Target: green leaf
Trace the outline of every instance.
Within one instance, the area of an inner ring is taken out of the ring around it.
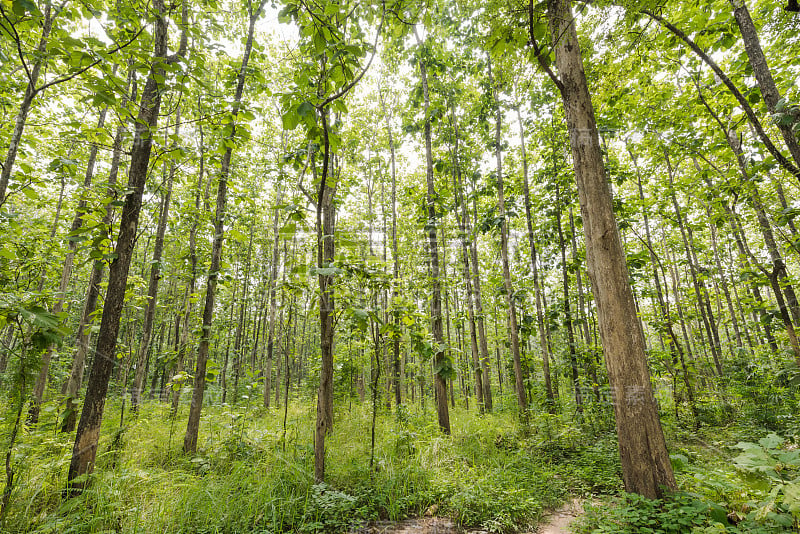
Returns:
[[[229,236],[233,239],[241,243],[243,243],[247,241],[247,237],[239,231],[233,228],[229,230]]]
[[[763,447],[769,449],[774,449],[780,447],[785,440],[780,436],[775,433],[771,433],[766,436],[760,439],[758,443]]]
[[[38,15],[40,14],[38,7],[34,3],[29,0],[12,0],[12,10],[15,14],[19,16],[23,16],[27,12]]]
[[[284,114],[283,114],[281,118],[284,131],[285,130],[294,130],[298,126],[300,118],[298,114],[294,109],[291,109]]]
[[[792,513],[796,516],[800,513],[800,484],[796,483],[793,483],[784,485],[783,490],[784,497],[783,498],[783,502]]]

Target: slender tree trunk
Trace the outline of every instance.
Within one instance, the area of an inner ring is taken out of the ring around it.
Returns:
[[[709,223],[711,241],[715,264],[720,276],[720,287],[725,298],[726,303],[734,332],[735,341],[738,348],[743,348],[742,336],[737,316],[733,304],[727,280],[720,256],[718,244],[717,231],[710,205],[706,205],[707,213],[709,217]]]
[[[505,207],[504,178],[503,174],[501,149],[502,145],[502,113],[497,87],[492,88],[496,116],[495,125],[495,147],[498,215],[501,221],[500,225],[501,259],[506,302],[508,309],[508,330],[514,367],[515,385],[521,421],[527,421],[528,416],[527,412],[528,406],[520,349],[514,289],[511,279],[508,252],[508,224]],[[491,67],[491,61],[489,61],[489,81],[493,86]]]
[[[64,416],[62,421],[61,432],[73,432],[77,420],[77,410],[76,401],[83,377],[91,334],[90,326],[100,292],[100,286],[105,270],[105,260],[95,260],[92,265],[83,308],[77,330],[75,354],[72,363],[69,377],[64,390],[65,400]],[[111,166],[109,171],[107,197],[111,199],[115,195],[123,144],[123,138],[126,130],[124,120],[117,127],[114,140]],[[132,89],[131,99],[135,100],[136,87],[135,80],[135,72],[134,68],[129,68],[128,77],[125,95]],[[103,228],[109,229],[113,218],[113,211],[110,205],[105,205],[102,221]],[[123,107],[127,104],[128,100],[125,96],[122,100]]]
[[[562,202],[560,193],[559,178],[554,168],[554,177],[556,189],[556,224],[559,241],[559,248],[561,257],[562,279],[562,288],[564,303],[563,307],[565,316],[564,320],[566,328],[572,383],[577,412],[582,415],[583,409],[583,401],[580,384],[576,351],[576,345],[570,300],[569,281],[569,271],[566,259],[566,244],[562,227],[562,217],[561,213],[565,203]]]
[[[451,107],[451,121],[454,132],[453,163],[453,188],[458,206],[455,211],[457,222],[459,226],[462,260],[462,270],[465,289],[466,307],[468,316],[470,336],[470,345],[475,385],[476,398],[480,414],[486,410],[483,396],[483,370],[480,363],[479,350],[473,293],[473,286],[470,271],[469,228],[467,227],[468,209],[465,204],[462,185],[459,151],[459,130],[454,103]]]
[[[707,335],[715,368],[718,375],[722,376],[722,368],[718,337],[713,316],[705,294],[705,288],[698,276],[698,268],[697,263],[692,254],[692,249],[688,235],[689,230],[686,225],[676,196],[673,176],[674,172],[665,148],[664,153],[667,165],[670,189],[670,196],[675,211],[677,223],[681,234],[695,294],[703,325]]]
[[[578,318],[580,321],[584,342],[584,362],[586,366],[592,386],[593,395],[596,401],[600,402],[600,395],[597,371],[597,362],[593,356],[592,343],[589,326],[590,324],[590,318],[586,311],[585,295],[583,285],[581,264],[577,248],[577,234],[572,205],[569,209],[570,239],[573,262],[574,261],[577,296]]]
[[[83,226],[83,216],[86,209],[86,201],[81,197],[70,229],[70,233],[67,241],[68,251],[64,261],[56,302],[53,307],[52,313],[56,315],[61,314],[66,299],[66,295],[72,272],[74,260],[77,249],[77,238],[72,236]],[[38,420],[39,413],[47,382],[53,350],[52,344],[45,350],[37,379],[34,385],[33,396],[28,415],[28,424],[35,424]],[[98,150],[97,145],[93,143],[90,149],[83,185],[83,191],[88,190],[92,183]],[[108,108],[106,107],[99,113],[97,128],[103,128]]]
[[[705,52],[689,37],[682,31],[659,15],[646,9],[640,11],[657,21],[685,43],[703,62],[707,64],[735,98],[747,117],[757,137],[768,151],[782,167],[800,181],[800,169],[780,152],[766,133],[748,101],[731,80],[720,68],[712,58]]]
[[[276,207],[274,210],[272,231],[273,235],[273,239],[272,258],[270,264],[270,270],[268,286],[269,300],[269,329],[267,341],[267,354],[264,371],[265,384],[264,382],[263,407],[270,408],[271,390],[271,381],[272,365],[274,354],[274,350],[275,328],[277,303],[276,296],[276,286],[279,258],[279,210],[277,206],[281,204],[282,200],[282,185],[279,180],[276,186]]]
[[[394,140],[390,122],[390,116],[387,112],[387,107],[379,85],[379,98],[385,122],[390,152],[390,165],[392,185],[391,189],[392,223],[392,245],[393,267],[392,297],[393,303],[399,296],[400,274],[400,259],[397,235],[397,211],[396,158]],[[392,352],[394,393],[396,406],[400,406],[402,402],[402,366],[400,350],[401,325],[399,311],[392,311],[394,330],[392,337]]]
[[[664,273],[665,285],[662,290],[662,285],[659,266],[663,267],[655,251],[651,234],[647,207],[642,209],[645,232],[645,240],[652,266],[657,300],[663,324],[663,330],[667,333],[669,349],[672,354],[673,364],[680,363],[682,370],[682,377],[687,391],[687,395],[693,415],[697,422],[697,413],[694,390],[684,356],[684,350],[673,329],[672,315],[669,308],[669,301],[666,283],[666,277]],[[645,199],[643,191],[641,175],[637,159],[628,146],[628,151],[636,171],[639,200],[644,205]]]
[[[533,277],[539,345],[542,357],[542,365],[548,410],[552,412],[555,408],[555,399],[551,382],[549,346],[547,340],[548,334],[545,324],[542,306],[541,291],[542,291],[539,278],[536,241],[533,229],[533,220],[531,212],[531,203],[529,181],[529,172],[525,134],[525,130],[520,111],[518,106],[516,110],[520,131],[520,140],[523,175],[523,190],[524,194],[527,230],[529,246],[531,253],[531,272]]]
[[[190,332],[190,322],[193,306],[193,301],[191,297],[194,293],[198,274],[198,262],[196,246],[196,240],[198,228],[198,217],[194,217],[189,236],[189,249],[190,277],[184,294],[183,321],[179,344],[177,338],[177,331],[179,327],[176,321],[176,359],[173,377],[178,376],[184,378],[183,370],[190,348],[189,336]],[[204,132],[202,121],[198,121],[199,147],[200,154],[198,176],[194,194],[194,211],[199,217],[201,195],[205,196],[208,190],[205,181],[205,155]],[[174,418],[178,410],[183,380],[178,383],[172,381],[171,404],[170,414]],[[202,115],[201,95],[197,96],[197,109],[198,115]],[[224,367],[220,376],[224,377]]]
[[[334,235],[336,210],[334,202],[336,186],[329,183],[334,177],[330,171],[334,164],[329,142],[327,109],[323,108],[320,113],[324,128],[325,143],[321,178],[317,201],[317,259],[320,302],[319,308],[320,328],[320,347],[321,359],[320,382],[318,391],[314,449],[315,456],[314,475],[317,482],[324,482],[325,470],[325,438],[333,429],[333,362],[335,302],[333,284],[333,275],[323,269],[329,269],[334,259],[335,251]]]
[[[248,250],[244,267],[244,276],[242,284],[242,296],[240,300],[239,312],[239,316],[234,337],[234,373],[233,404],[236,405],[238,400],[239,385],[239,381],[244,363],[246,350],[243,339],[246,335],[248,320],[246,314],[246,310],[249,306],[249,293],[253,238],[255,230],[255,223],[250,224],[250,230],[248,244]]]
[[[474,293],[475,316],[477,329],[480,354],[480,362],[483,391],[483,400],[485,411],[491,412],[493,408],[490,368],[491,364],[485,325],[485,317],[481,286],[480,267],[476,244],[477,237],[473,231],[468,207],[463,195],[463,188],[460,180],[459,182],[458,193],[461,197],[465,227],[470,237],[469,245],[471,262],[472,286]],[[500,392],[502,395],[502,373],[498,370]],[[476,205],[473,196],[473,209],[477,211]]]
[[[23,98],[16,116],[14,126],[0,174],[0,206],[5,203],[7,196],[7,190],[26,123],[33,101],[40,90],[36,88],[44,60],[54,19],[59,13],[59,8],[53,13],[53,5],[47,1],[44,6],[43,22],[39,42],[34,57],[37,58],[30,70],[26,69],[28,80]]]
[[[423,96],[424,116],[424,134],[426,165],[427,202],[427,217],[426,230],[431,273],[431,298],[430,302],[432,329],[434,348],[433,364],[435,369],[434,380],[437,408],[437,413],[440,430],[446,434],[450,434],[450,423],[446,379],[448,372],[451,368],[451,364],[443,350],[443,337],[441,299],[441,287],[437,230],[437,223],[438,217],[436,207],[437,194],[434,181],[430,113],[430,100],[427,73],[427,66],[424,59],[419,59],[419,65]],[[417,36],[417,41],[421,48],[425,46]]]
[[[554,44],[557,66],[560,78],[559,89],[562,95],[570,139],[586,242],[588,271],[598,310],[598,321],[611,388],[616,394],[615,411],[624,485],[627,491],[638,493],[650,498],[660,497],[664,491],[676,488],[674,477],[651,386],[646,356],[643,330],[637,315],[630,286],[625,254],[622,248],[602,159],[593,109],[587,85],[571,7],[568,0],[548,0],[548,15],[552,35],[559,37]]]
[[[144,382],[146,378],[145,372],[150,350],[150,342],[157,303],[158,288],[161,275],[161,262],[168,219],[174,178],[177,166],[174,159],[166,173],[167,181],[159,217],[151,264],[151,269],[148,286],[147,302],[145,307],[141,338],[138,354],[136,361],[136,367],[131,395],[131,409],[134,414],[138,413]],[[174,136],[177,140],[179,134],[180,116],[180,107],[176,111]],[[177,147],[173,143],[173,148]]]
[[[265,0],[261,0],[254,11],[249,3],[249,24],[246,42],[238,75],[232,111],[231,133],[226,140],[226,149],[222,157],[219,173],[210,268],[207,278],[205,300],[202,323],[202,331],[197,352],[194,380],[194,387],[183,447],[184,452],[196,452],[200,420],[205,389],[206,373],[217,286],[221,262],[226,218],[227,184],[229,177],[235,131],[235,120],[240,111],[249,60],[253,42],[254,26],[261,13]]]

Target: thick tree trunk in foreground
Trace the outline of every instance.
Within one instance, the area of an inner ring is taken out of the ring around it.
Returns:
[[[64,416],[61,427],[61,432],[73,432],[77,419],[77,410],[76,401],[83,377],[90,339],[91,330],[90,325],[92,316],[95,310],[100,293],[100,284],[104,275],[105,267],[105,260],[94,260],[80,321],[77,330],[76,349],[71,368],[69,377],[64,389],[65,401]],[[114,140],[111,166],[109,171],[107,197],[112,199],[115,194],[122,152],[123,137],[126,130],[124,121],[117,126]],[[106,205],[102,223],[105,228],[110,228],[113,217],[113,211],[110,205]],[[128,82],[125,93],[133,86],[131,98],[135,100],[136,86],[134,82],[135,70],[129,67]],[[122,102],[123,108],[127,103],[127,98],[123,98]]]
[[[329,268],[334,259],[335,249],[334,235],[335,227],[335,210],[334,199],[336,188],[328,185],[330,161],[329,147],[327,142],[317,209],[317,236],[318,240],[317,263],[319,269],[318,278],[320,294],[319,316],[320,320],[320,344],[321,358],[320,381],[318,392],[314,450],[315,454],[314,473],[316,482],[323,482],[325,473],[325,436],[332,431],[333,421],[333,354],[334,332],[335,296],[332,286],[333,275],[321,270]],[[327,120],[324,109],[323,116],[327,137]]]
[[[148,174],[153,132],[157,123],[162,94],[158,80],[164,77],[162,63],[166,60],[168,29],[164,6],[162,0],[154,0],[155,18],[153,67],[143,90],[137,120],[130,165],[128,187],[130,191],[125,200],[119,225],[120,229],[115,249],[116,257],[110,266],[108,285],[96,350],[87,388],[87,393],[78,427],[68,474],[67,483],[71,492],[81,492],[87,481],[77,478],[91,473],[94,467],[108,384],[116,362],[116,345],[130,265],[134,254],[138,224],[145,184]]]
[[[676,488],[674,477],[651,386],[645,351],[645,340],[633,299],[625,257],[616,223],[599,144],[594,112],[589,94],[570,3],[566,0],[549,0],[548,7],[551,35],[560,36],[554,46],[571,146],[586,241],[588,271],[596,303],[599,327],[611,388],[615,395],[615,415],[625,490],[653,498],[660,497],[667,490]]]

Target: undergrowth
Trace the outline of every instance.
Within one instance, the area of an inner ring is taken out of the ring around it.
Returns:
[[[768,534],[800,531],[800,451],[794,437],[788,439],[762,428],[747,425],[698,429],[691,434],[682,434],[683,439],[671,444],[671,458],[679,491],[668,495],[662,500],[650,500],[634,494],[625,494],[600,504],[587,503],[585,516],[573,527],[576,533],[663,534]]]
[[[618,492],[620,485],[615,443],[609,434],[591,437],[562,416],[534,416],[530,428],[520,433],[517,415],[511,410],[483,416],[457,409],[452,412],[453,436],[441,435],[432,411],[383,412],[378,419],[375,469],[369,470],[369,443],[370,411],[366,406],[338,407],[333,434],[327,440],[326,484],[313,483],[313,402],[291,405],[285,434],[282,428],[282,412],[242,407],[208,407],[203,414],[198,454],[187,457],[181,451],[184,419],[170,420],[167,406],[147,402],[134,420],[128,414],[120,427],[118,404],[108,404],[95,470],[87,490],[78,498],[61,500],[74,437],[56,432],[56,415],[46,411],[41,423],[27,432],[15,450],[14,462],[19,473],[4,531],[14,534],[24,532],[76,534],[107,532],[219,533],[344,532],[374,520],[396,520],[428,513],[453,518],[461,527],[476,527],[492,532],[510,532],[534,528],[544,510],[558,505],[568,493]]]

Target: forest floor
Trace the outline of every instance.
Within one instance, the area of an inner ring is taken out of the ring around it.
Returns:
[[[777,433],[756,425],[702,426],[699,430],[667,421],[665,428],[679,492],[660,502],[624,494],[611,413],[598,411],[577,424],[568,413],[536,412],[521,430],[511,397],[491,414],[477,414],[458,407],[451,412],[453,434],[442,436],[432,411],[416,408],[377,414],[374,451],[369,440],[373,418],[369,405],[337,405],[335,430],[327,439],[326,484],[314,483],[311,439],[316,406],[306,398],[291,404],[284,429],[282,413],[248,406],[210,406],[204,410],[199,452],[188,456],[181,452],[181,418],[188,406],[183,404],[177,418],[170,418],[168,405],[146,402],[137,418],[121,419],[122,403],[109,402],[90,488],[79,497],[63,501],[62,491],[74,444],[72,435],[58,433],[57,406],[45,406],[39,425],[27,429],[13,450],[12,465],[18,473],[1,533],[74,534],[161,532],[167,534],[230,532],[389,534],[468,534],[511,532],[554,534],[605,532],[653,532],[657,534],[685,534],[693,531],[738,534],[778,534],[800,528],[800,448]],[[785,434],[800,435],[800,418]],[[5,422],[0,416],[0,436]]]

